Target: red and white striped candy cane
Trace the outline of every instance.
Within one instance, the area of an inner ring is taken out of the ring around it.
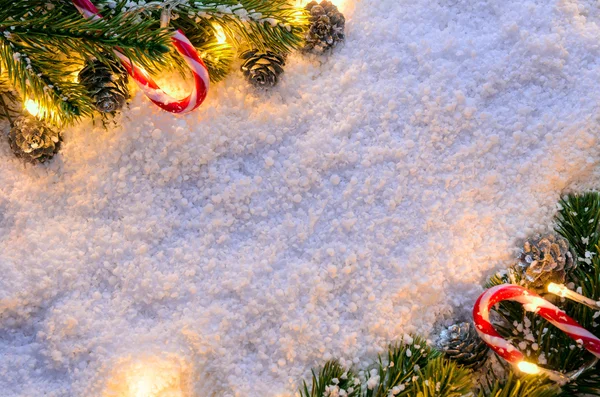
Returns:
[[[171,97],[162,90],[145,70],[132,64],[126,56],[117,50],[114,51],[121,61],[128,72],[149,99],[164,110],[174,113],[185,113],[194,110],[203,102],[207,95],[209,87],[209,76],[208,71],[205,65],[198,55],[196,50],[181,30],[177,30],[172,37],[172,42],[176,49],[183,57],[186,63],[192,72],[194,80],[194,85],[190,94],[186,97],[179,100]],[[97,8],[88,0],[72,0],[77,9],[87,18],[99,19],[101,17]]]
[[[490,311],[495,304],[506,300],[515,301],[521,303],[525,310],[537,313],[583,346],[595,356],[600,358],[600,339],[595,336],[581,326],[563,311],[534,292],[517,285],[506,284],[493,287],[484,292],[476,301],[473,311],[474,320],[478,334],[496,353],[510,363],[518,366],[521,371],[528,373],[536,373],[543,372],[556,381],[563,382],[566,378],[560,372],[543,369],[532,363],[525,362],[523,354],[508,341],[502,338],[492,325],[489,318]]]

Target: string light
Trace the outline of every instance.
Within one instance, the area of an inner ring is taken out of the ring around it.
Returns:
[[[517,364],[517,366],[522,373],[530,374],[535,375],[540,373],[540,367],[533,363],[528,362],[524,361],[522,361]]]
[[[39,103],[31,99],[27,99],[24,104],[25,109],[32,115],[36,117],[38,117],[41,115],[42,111],[40,106]]]
[[[550,379],[562,385],[569,382],[570,378],[564,374],[560,372],[542,368],[537,365],[536,364],[524,361],[520,361],[522,362],[517,363],[517,368],[522,372],[526,374],[536,375],[543,374],[547,376]]]
[[[600,303],[592,299],[588,298],[573,291],[569,289],[565,286],[561,284],[551,283],[547,287],[548,292],[561,297],[566,298],[585,305],[591,308],[596,310],[600,310]]]
[[[227,38],[223,29],[223,27],[217,24],[214,24],[213,27],[215,30],[215,34],[218,44],[223,44],[225,43]]]
[[[186,365],[178,360],[163,360],[156,357],[146,357],[146,358],[120,365],[114,370],[114,374],[108,381],[107,388],[103,394],[103,397],[185,397],[190,395],[187,385],[188,370]]]

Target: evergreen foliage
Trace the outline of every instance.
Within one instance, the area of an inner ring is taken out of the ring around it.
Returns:
[[[569,195],[560,200],[558,213],[556,219],[556,231],[568,241],[574,255],[576,264],[567,274],[566,284],[573,283],[571,289],[581,288],[581,294],[595,300],[600,300],[600,259],[598,258],[600,234],[598,228],[600,217],[600,196],[596,191],[579,195]],[[520,304],[513,302],[503,302],[498,305],[499,322],[494,325],[501,335],[516,344],[526,342],[528,347],[522,352],[534,362],[544,363],[544,367],[550,368],[568,373],[576,371],[594,361],[594,356],[540,316],[525,311]],[[586,306],[548,294],[543,297],[550,300],[589,331],[598,335],[600,328],[594,317],[595,312]],[[584,394],[600,396],[600,377],[596,364],[589,367],[575,380],[563,386],[563,396]],[[500,273],[491,277],[486,287],[507,283],[520,284],[519,274],[511,268],[505,273]]]
[[[47,1],[43,0],[0,0],[0,73],[19,93],[22,100],[35,99],[43,110],[40,116],[45,120],[58,125],[72,122],[81,117],[90,116],[95,109],[84,87],[75,81],[74,76],[88,58],[107,63],[106,55],[117,49],[139,66],[156,75],[167,67],[178,65],[183,72],[183,61],[171,46],[170,34],[176,29],[181,29],[197,49],[205,62],[213,82],[222,79],[229,71],[237,49],[245,46],[262,49],[269,48],[285,53],[300,46],[307,26],[306,12],[296,7],[294,0],[231,0],[197,1],[181,0],[151,1],[142,5],[124,0],[99,0],[94,2],[103,18],[94,20],[82,17],[70,0]],[[161,27],[161,15],[166,9],[170,14],[170,24]],[[227,44],[218,39],[221,29],[227,39]]]
[[[376,386],[367,389],[365,393],[365,397],[386,397],[396,388],[402,389],[396,396],[409,396],[410,385],[417,370],[426,366],[429,359],[439,357],[440,353],[436,350],[431,349],[423,338],[418,337],[414,337],[403,343],[391,346],[388,350],[387,357],[383,358],[380,354],[378,361],[378,365],[370,372],[371,377],[376,376],[378,380]]]
[[[358,397],[360,394],[360,382],[356,376],[352,371],[344,369],[337,361],[328,361],[317,375],[313,369],[312,374],[312,384],[310,390],[305,381],[300,391],[301,397],[320,397],[332,394],[332,389],[338,388],[338,395],[340,389],[345,391],[347,397]]]
[[[521,305],[515,302],[505,301],[497,305],[492,317],[495,327],[502,336],[518,346],[529,360],[542,366],[563,372],[571,381],[564,385],[559,385],[542,375],[525,375],[508,368],[506,376],[497,377],[488,366],[482,379],[465,367],[441,357],[438,351],[426,346],[425,340],[417,337],[407,343],[391,346],[385,358],[379,357],[378,364],[364,375],[361,397],[431,397],[469,396],[488,397],[535,397],[600,396],[600,372],[598,366],[598,359],[540,316],[526,312]],[[596,301],[600,301],[600,230],[600,194],[595,192],[578,195],[572,194],[561,199],[556,220],[556,231],[568,241],[577,265],[567,269],[566,284],[571,288]],[[577,303],[545,293],[544,298],[550,300],[596,336],[600,334],[600,323],[594,317],[599,312]],[[486,288],[506,283],[521,284],[521,273],[512,267],[491,277],[486,284]],[[305,383],[301,397],[328,397],[323,389],[308,389]],[[313,376],[313,383],[325,384],[326,373],[322,372],[319,377]],[[479,379],[476,385],[474,379]]]
[[[418,337],[408,338],[408,342],[390,346],[385,356],[379,356],[378,363],[363,375],[364,381],[362,387],[358,381],[347,397],[387,397],[391,396],[404,397],[456,397],[467,395],[473,387],[470,370],[442,357],[439,352],[429,347],[424,339]],[[300,397],[313,397],[344,396],[338,391],[326,387],[336,384],[340,376],[347,378],[345,386],[354,383],[354,379],[358,379],[351,371],[342,367],[336,362],[329,362],[316,374],[314,370],[311,388],[304,382],[300,392]],[[339,383],[341,389],[349,390],[343,386]]]
[[[458,397],[467,395],[473,387],[471,377],[471,372],[466,368],[461,367],[454,362],[441,357],[437,357],[429,360],[423,370],[417,370],[418,378],[412,382],[412,386],[407,396],[426,397]]]
[[[545,377],[530,375],[518,377],[514,372],[510,372],[504,380],[496,380],[482,385],[477,397],[552,397],[559,396],[561,392],[560,388],[556,384]]]

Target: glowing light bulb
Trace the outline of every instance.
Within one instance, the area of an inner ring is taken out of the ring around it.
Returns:
[[[27,99],[24,104],[25,109],[32,115],[36,117],[40,115],[41,113],[41,108],[38,102],[35,101],[31,99]]]
[[[528,374],[533,374],[531,375],[539,374],[541,371],[539,367],[535,364],[529,362],[523,361],[522,361],[517,364],[517,366],[521,372]]]
[[[564,294],[563,289],[559,285],[554,283],[550,283],[547,287],[548,292],[559,296],[564,296]]]
[[[225,43],[227,38],[223,29],[222,26],[216,24],[213,26],[215,30],[215,35],[219,44],[223,44]]]
[[[564,298],[566,298],[585,305],[597,311],[600,307],[600,302],[594,300],[586,297],[576,292],[569,289],[563,285],[554,283],[549,283],[547,287],[548,292]]]
[[[175,359],[165,360],[154,357],[147,357],[134,362],[126,362],[114,369],[114,373],[107,382],[107,387],[103,394],[103,397],[187,397],[192,395],[186,385],[189,374],[189,370],[185,363]]]

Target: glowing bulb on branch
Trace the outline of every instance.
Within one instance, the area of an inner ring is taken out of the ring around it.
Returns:
[[[188,385],[189,369],[185,364],[176,359],[164,360],[154,357],[148,357],[134,362],[124,363],[114,369],[114,375],[110,377],[107,383],[107,388],[103,394],[103,397],[185,397],[192,395],[188,389]]]
[[[538,365],[526,361],[522,361],[517,364],[518,369],[525,374],[536,375],[542,374],[546,375],[550,379],[562,385],[566,383],[570,380],[566,375],[559,372],[539,367]]]
[[[600,310],[600,302],[595,301],[567,288],[567,287],[561,284],[549,283],[547,287],[548,292],[561,297],[566,298],[571,300],[585,305],[595,310]]]
[[[39,103],[31,99],[27,99],[24,104],[25,109],[32,115],[36,117],[40,116],[42,112]]]
[[[517,364],[517,366],[521,372],[528,374],[532,374],[533,375],[538,374],[541,372],[539,367],[536,364],[524,361],[522,361]]]
[[[219,44],[223,44],[225,43],[227,38],[223,29],[222,26],[215,24],[213,26],[215,30],[215,34],[217,41]]]

